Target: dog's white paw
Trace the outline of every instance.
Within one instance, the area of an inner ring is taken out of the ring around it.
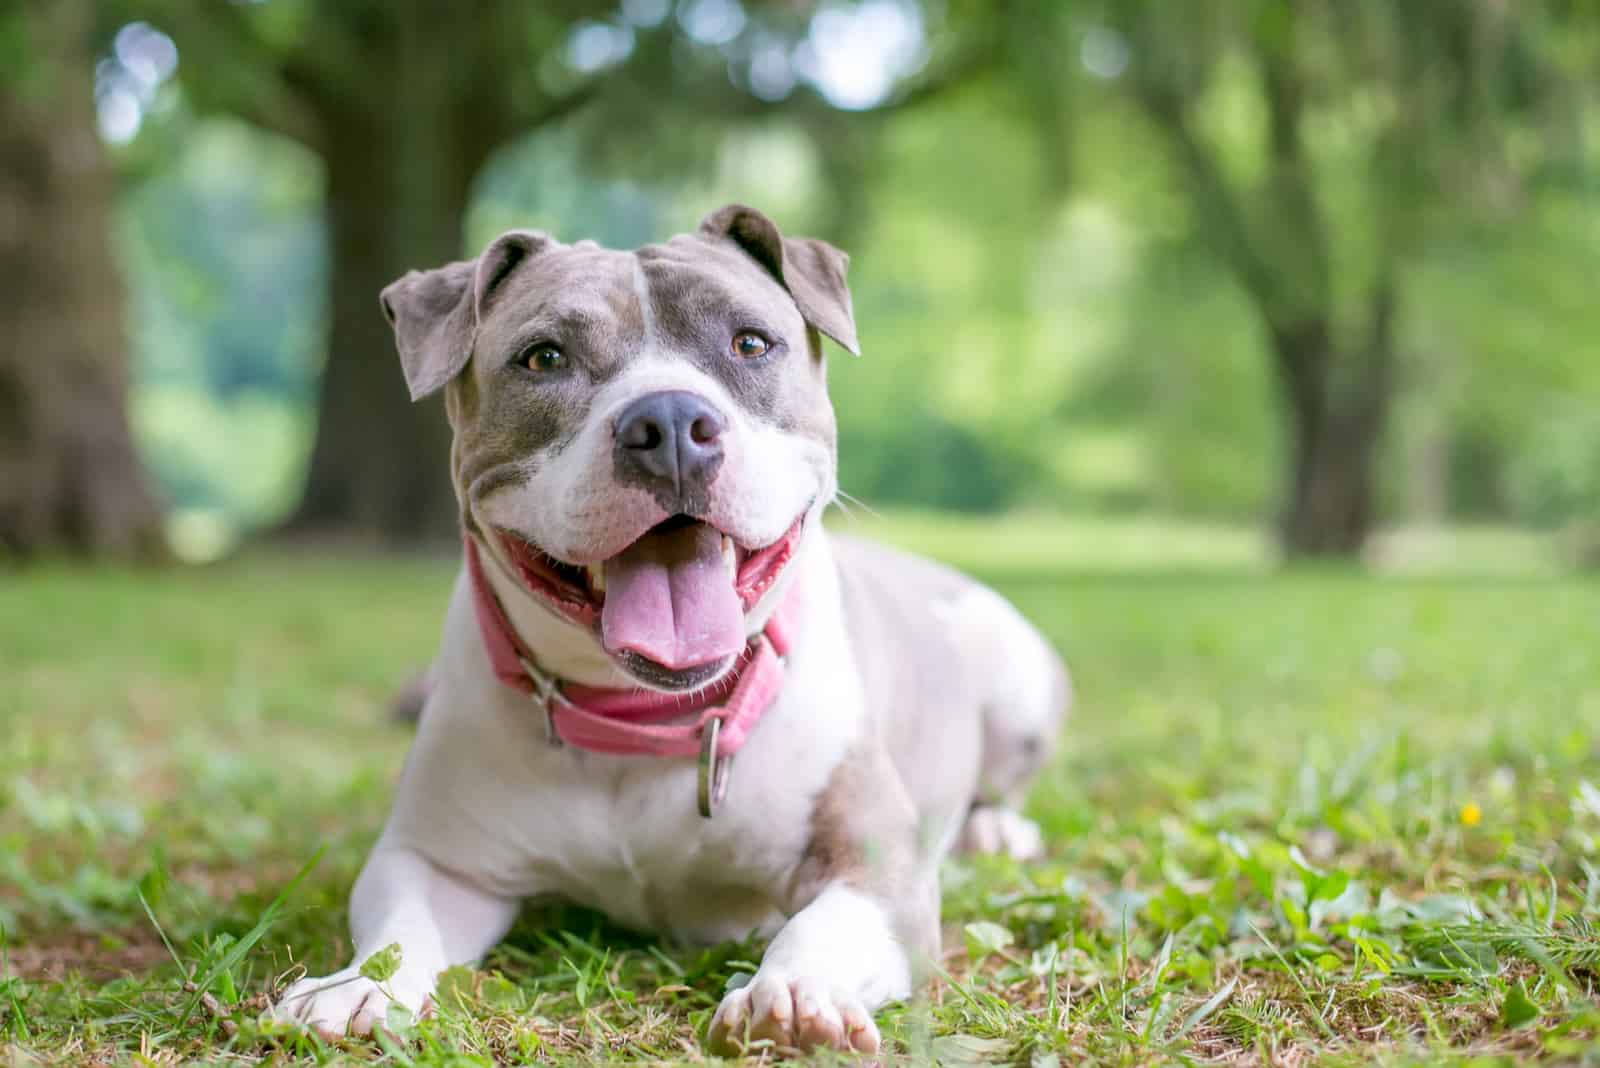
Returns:
[[[1043,836],[1037,824],[1009,808],[997,805],[978,805],[969,814],[962,833],[960,844],[962,851],[974,853],[1003,853],[1019,860],[1033,860],[1043,856],[1044,848]]]
[[[765,1039],[784,1049],[806,1051],[822,1048],[870,1053],[879,1051],[880,1036],[871,1015],[859,999],[832,988],[826,981],[810,977],[792,978],[762,970],[746,985],[725,995],[709,1027],[708,1042],[713,1051],[737,1055],[752,1043]]]
[[[382,984],[362,976],[358,967],[353,966],[324,977],[303,979],[291,986],[268,1013],[271,1019],[304,1027],[328,1039],[349,1035],[367,1035],[385,1022],[391,1004],[399,1004],[417,1018],[431,1008],[431,985],[407,979],[403,971]]]

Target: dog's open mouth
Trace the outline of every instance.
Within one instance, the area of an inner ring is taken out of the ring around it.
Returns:
[[[744,547],[714,526],[683,514],[656,525],[618,554],[594,566],[563,563],[517,535],[501,530],[499,538],[525,586],[563,615],[584,626],[597,627],[603,646],[637,677],[669,690],[704,685],[722,673],[746,644],[745,612],[775,583],[791,557],[805,519],[803,514],[779,540],[761,548]]]

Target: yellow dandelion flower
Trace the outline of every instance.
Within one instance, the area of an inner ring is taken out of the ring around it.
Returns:
[[[1469,801],[1461,806],[1459,814],[1460,822],[1467,827],[1473,827],[1479,825],[1482,819],[1482,810],[1477,803]]]

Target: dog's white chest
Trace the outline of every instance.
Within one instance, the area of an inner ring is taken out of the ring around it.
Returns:
[[[696,806],[696,769],[692,761],[651,758],[614,758],[568,753],[559,757],[568,773],[535,788],[514,817],[519,848],[504,860],[521,893],[552,893],[598,909],[624,925],[667,932],[698,942],[743,937],[779,917],[781,888],[806,848],[810,797],[803,781],[775,778],[751,743],[735,763],[729,795],[710,821],[700,816]]]
[[[858,703],[821,699],[827,694],[786,693],[757,727],[731,764],[728,794],[710,820],[697,812],[697,762],[682,758],[616,757],[548,747],[532,707],[506,708],[504,688],[480,692],[480,699],[493,704],[434,724],[425,722],[396,801],[388,833],[414,843],[436,862],[507,898],[555,896],[601,910],[620,924],[699,942],[740,939],[781,919],[795,871],[809,846],[815,801],[861,728]]]
[[[434,862],[505,898],[557,896],[601,910],[621,924],[697,940],[739,939],[779,918],[810,840],[816,800],[866,726],[858,678],[850,667],[835,593],[824,586],[812,592],[806,638],[787,665],[784,689],[733,759],[728,795],[710,820],[697,813],[697,761],[688,758],[618,757],[549,746],[538,707],[494,679],[471,629],[471,607],[458,587],[440,663],[450,698],[424,716],[385,834],[408,843]]]

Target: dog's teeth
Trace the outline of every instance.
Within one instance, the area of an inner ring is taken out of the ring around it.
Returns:
[[[589,566],[587,570],[589,583],[592,590],[598,593],[604,593],[605,589],[605,582],[603,565]]]
[[[737,577],[738,564],[736,548],[732,538],[724,534],[721,545],[723,558],[730,576]]]

